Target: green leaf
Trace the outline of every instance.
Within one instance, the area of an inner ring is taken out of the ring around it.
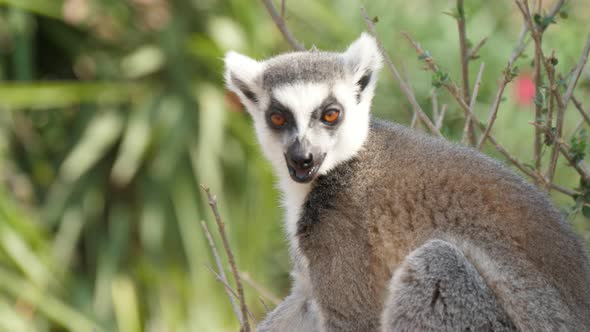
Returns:
[[[570,152],[572,156],[573,162],[577,163],[581,161],[585,158],[585,152],[587,145],[587,137],[586,130],[582,128],[578,134],[573,136],[570,141]]]
[[[568,12],[564,10],[560,11],[559,14],[560,18],[565,19],[567,19],[569,16]]]
[[[590,206],[586,205],[585,204],[582,208],[582,213],[586,218],[590,218]]]
[[[22,9],[36,14],[45,16],[56,19],[62,19],[62,14],[63,0],[0,0],[0,6],[9,6]]]
[[[130,99],[132,95],[136,95],[142,91],[148,91],[147,87],[142,84],[122,83],[118,82],[94,83],[68,82],[37,82],[33,83],[0,83],[0,107],[4,107],[10,109],[21,109],[25,108],[46,109],[70,106],[85,103],[95,103],[105,105],[122,103]]]

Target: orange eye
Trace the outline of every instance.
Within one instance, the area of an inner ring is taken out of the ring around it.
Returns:
[[[286,120],[283,116],[277,113],[275,113],[270,116],[270,120],[274,126],[279,127],[283,126],[285,124]]]
[[[329,124],[332,124],[336,122],[336,120],[338,120],[340,113],[341,112],[335,109],[330,109],[323,114],[322,119],[325,122]]]

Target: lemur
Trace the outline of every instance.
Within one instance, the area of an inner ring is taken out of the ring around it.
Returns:
[[[225,55],[225,79],[228,88],[237,94],[251,116],[262,151],[275,168],[286,211],[285,227],[294,266],[292,292],[258,326],[259,331],[590,331],[590,262],[583,244],[545,194],[506,167],[474,149],[429,136],[396,124],[372,118],[370,110],[382,58],[375,39],[363,33],[345,52],[302,51],[282,54],[263,61],[258,61],[232,51]]]

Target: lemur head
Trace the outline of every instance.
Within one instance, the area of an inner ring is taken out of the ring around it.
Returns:
[[[311,182],[318,174],[324,174],[339,163],[353,157],[361,148],[368,134],[371,102],[374,92],[377,76],[382,60],[375,39],[364,32],[344,53],[321,52],[316,50],[283,54],[264,61],[258,61],[232,51],[225,55],[225,79],[228,88],[237,94],[254,120],[257,136],[265,154],[280,174],[289,174],[292,180],[301,183]]]

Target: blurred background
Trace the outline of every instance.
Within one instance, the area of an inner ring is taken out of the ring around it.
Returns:
[[[223,288],[206,266],[216,266],[199,223],[205,219],[221,248],[211,212],[199,184],[209,185],[216,196],[240,270],[280,298],[288,293],[290,264],[282,231],[280,203],[270,166],[259,152],[249,118],[235,98],[224,91],[222,77],[224,52],[232,49],[259,59],[290,50],[259,0],[0,0],[0,331],[235,331],[239,327]],[[431,112],[431,93],[438,94],[439,103],[449,105],[442,131],[451,140],[460,141],[464,116],[456,103],[442,90],[433,90],[431,77],[400,32],[408,31],[458,83],[461,76],[456,20],[445,12],[455,12],[455,1],[403,0],[374,0],[366,4],[370,16],[378,16],[377,31],[387,51],[413,87],[421,106]],[[486,65],[476,111],[485,120],[503,69],[515,45],[523,23],[513,1],[466,0],[467,37],[472,44],[489,37],[478,58],[470,64],[472,84],[482,61]],[[357,1],[286,1],[285,18],[294,36],[308,47],[342,51],[366,28]],[[493,133],[521,161],[532,164],[533,122],[532,51],[530,46],[518,63],[521,75],[509,85]],[[545,35],[545,53],[555,50],[559,70],[566,74],[577,62],[590,28],[590,2],[571,0]],[[386,69],[381,73],[373,114],[409,125],[409,104]],[[590,221],[579,212],[584,207],[567,196],[557,193],[551,196],[588,244]],[[267,311],[260,298],[272,308],[272,301],[246,283],[245,290],[250,309],[259,320]],[[576,189],[579,179],[562,158],[558,161],[557,184]],[[584,70],[575,96],[585,105],[590,105],[590,71]],[[571,107],[566,114],[565,137],[572,134],[581,117]],[[587,147],[583,131],[578,133],[583,153]],[[490,145],[484,151],[503,160]]]

